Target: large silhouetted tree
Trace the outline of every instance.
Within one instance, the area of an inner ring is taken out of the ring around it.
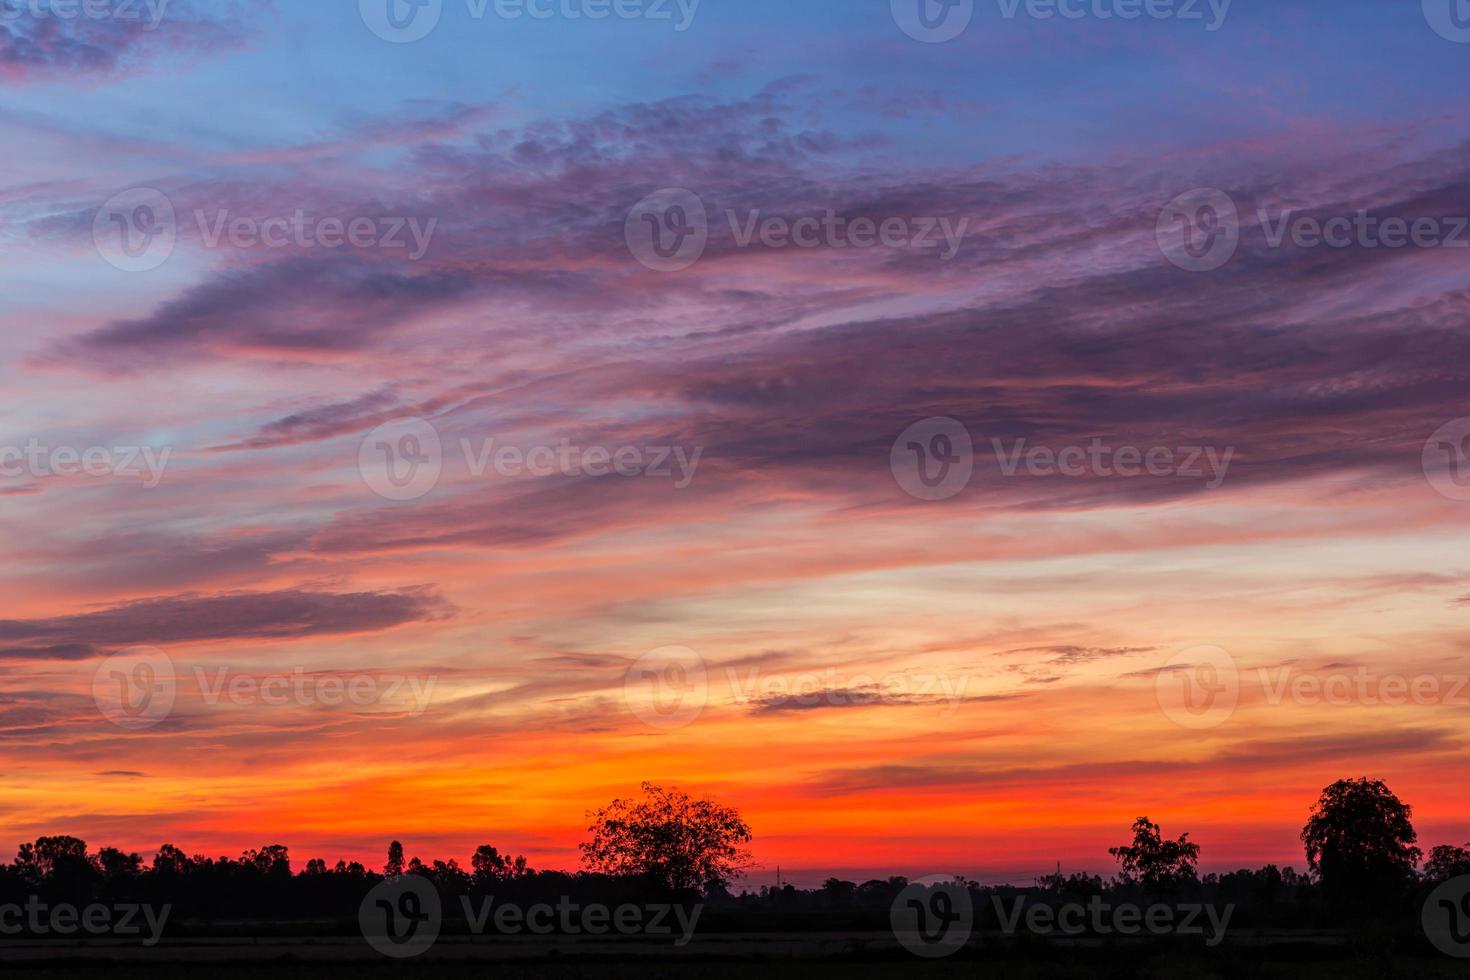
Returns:
[[[696,800],[680,791],[643,783],[644,798],[637,800],[616,799],[606,807],[589,813],[591,840],[580,845],[588,869],[612,875],[644,876],[673,889],[705,889],[724,886],[752,864],[746,846],[752,839],[751,831],[735,809],[706,800]]]
[[[387,859],[384,868],[384,873],[389,876],[396,876],[404,873],[404,853],[402,844],[395,839],[389,844]]]
[[[1137,884],[1153,891],[1168,890],[1197,880],[1198,845],[1189,841],[1187,832],[1175,840],[1162,839],[1160,826],[1151,822],[1147,817],[1139,817],[1133,825],[1134,840],[1132,845],[1109,848],[1109,852],[1120,864],[1120,880],[1126,884]]]
[[[1301,833],[1310,870],[1318,876],[1328,900],[1340,908],[1360,908],[1397,895],[1414,877],[1414,869],[1422,854],[1416,844],[1417,836],[1411,822],[1412,808],[1397,798],[1382,781],[1363,778],[1339,780],[1324,789]]]

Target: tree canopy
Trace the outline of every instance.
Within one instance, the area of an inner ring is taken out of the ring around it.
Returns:
[[[752,864],[747,846],[753,833],[735,809],[645,782],[641,799],[616,799],[606,807],[589,813],[591,839],[580,845],[585,865],[592,871],[613,875],[646,876],[672,889],[701,889],[722,888]]]
[[[1411,823],[1412,808],[1403,802],[1380,780],[1359,778],[1338,780],[1324,789],[1301,833],[1310,870],[1318,876],[1328,897],[1341,904],[1363,904],[1388,891],[1396,891],[1414,879],[1414,870],[1423,852],[1415,845],[1418,837]]]

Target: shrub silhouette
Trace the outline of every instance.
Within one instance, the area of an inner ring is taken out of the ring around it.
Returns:
[[[1197,866],[1200,846],[1189,841],[1187,832],[1173,841],[1162,839],[1160,826],[1151,822],[1147,817],[1138,817],[1133,826],[1134,839],[1132,845],[1109,848],[1109,852],[1120,864],[1120,884],[1138,885],[1151,892],[1165,892],[1175,890],[1183,885],[1197,881]]]

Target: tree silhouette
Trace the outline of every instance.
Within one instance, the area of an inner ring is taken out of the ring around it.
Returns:
[[[1139,817],[1133,825],[1134,840],[1132,845],[1109,848],[1109,853],[1120,862],[1120,881],[1125,884],[1138,884],[1151,891],[1169,890],[1197,880],[1197,864],[1200,847],[1189,841],[1187,832],[1174,841],[1162,839],[1160,826],[1151,822],[1147,817]]]
[[[1470,842],[1463,847],[1451,845],[1440,845],[1433,848],[1428,859],[1425,863],[1424,876],[1427,881],[1437,883],[1456,877],[1470,874]]]
[[[589,813],[591,840],[580,844],[586,866],[593,871],[618,876],[645,876],[673,890],[722,888],[752,865],[746,845],[752,840],[751,831],[735,809],[706,800],[696,800],[676,789],[668,790],[646,782],[642,784],[643,800],[616,799],[606,807]]]
[[[1319,877],[1328,900],[1340,908],[1359,908],[1399,893],[1414,877],[1414,869],[1423,852],[1415,845],[1417,836],[1411,822],[1412,808],[1398,799],[1382,781],[1362,778],[1340,780],[1325,788],[1301,834],[1310,870]]]
[[[474,881],[481,885],[495,882],[516,880],[533,873],[528,867],[526,858],[522,856],[501,855],[495,847],[488,845],[480,845],[471,859]]]
[[[384,874],[390,876],[397,876],[404,873],[404,853],[402,844],[396,839],[389,844],[387,859],[384,868]]]

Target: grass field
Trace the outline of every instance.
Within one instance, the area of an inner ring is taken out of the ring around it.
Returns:
[[[16,949],[0,945],[0,976],[8,980],[102,976],[136,980],[158,977],[170,980],[325,980],[380,977],[467,978],[664,978],[724,980],[758,974],[765,980],[791,977],[803,980],[864,980],[897,975],[944,978],[1106,978],[1148,980],[1259,978],[1263,980],[1409,980],[1470,977],[1470,962],[1414,952],[1393,955],[1306,945],[1185,950],[1131,945],[1072,947],[1052,945],[968,950],[949,958],[926,960],[896,951],[872,951],[820,958],[793,955],[784,947],[751,950],[739,958],[594,956],[574,957],[553,953],[540,958],[506,958],[497,951],[436,948],[420,958],[398,961],[320,949],[249,948],[236,960],[230,947],[209,949],[207,962],[190,962],[188,950],[142,955],[136,950],[122,960],[93,949],[84,959],[63,950],[53,950],[54,961],[46,965],[15,962]]]

